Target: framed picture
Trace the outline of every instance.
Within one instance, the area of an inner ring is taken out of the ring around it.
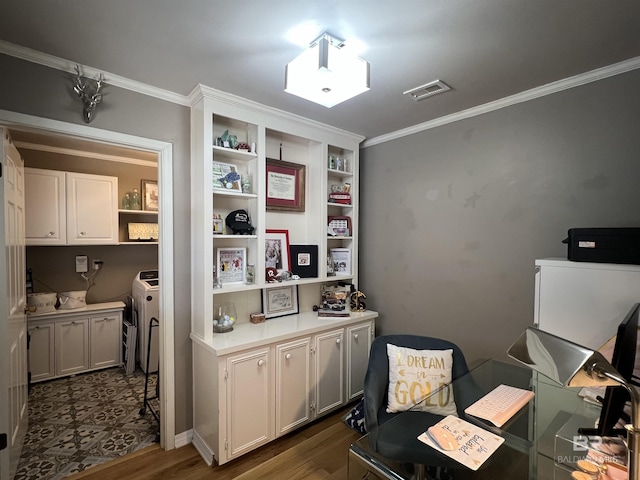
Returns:
[[[299,312],[298,299],[298,289],[297,284],[264,289],[262,291],[262,308],[266,319],[287,315],[296,314]]]
[[[215,190],[234,191],[232,192],[242,193],[241,182],[241,178],[236,165],[214,161],[212,166],[213,170],[213,187]]]
[[[330,236],[347,237],[351,235],[351,218],[347,216],[329,216],[328,221],[328,227],[327,232],[329,237]]]
[[[290,245],[291,271],[294,275],[298,275],[302,278],[314,278],[318,276],[318,245]]]
[[[289,239],[288,230],[271,230],[267,229],[265,239],[265,268],[275,268],[278,273],[291,270],[290,261]]]
[[[333,264],[333,270],[336,275],[351,275],[351,249],[347,248],[331,248],[330,251]]]
[[[158,211],[159,197],[158,182],[154,180],[141,180],[142,204],[142,209],[150,211]]]
[[[227,284],[244,284],[246,280],[246,248],[217,248],[216,263],[217,279],[222,285]]]
[[[266,210],[292,211],[305,212],[305,184],[306,168],[304,165],[266,158]]]

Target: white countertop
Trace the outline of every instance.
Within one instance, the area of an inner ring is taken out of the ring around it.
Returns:
[[[298,314],[269,319],[262,323],[254,324],[249,322],[235,323],[233,331],[225,333],[214,333],[210,340],[206,340],[192,332],[190,336],[193,341],[208,349],[218,356],[220,356],[285,340],[295,337],[314,334],[318,332],[325,331],[329,328],[339,328],[376,318],[379,313],[368,310],[364,312],[351,312],[351,317],[318,317],[316,312],[311,311]]]
[[[53,318],[78,314],[94,313],[115,310],[123,310],[125,306],[124,302],[120,301],[115,302],[110,302],[91,304],[86,305],[88,306],[74,309],[59,309],[53,312],[35,313],[28,313],[28,320],[38,320],[46,318]]]

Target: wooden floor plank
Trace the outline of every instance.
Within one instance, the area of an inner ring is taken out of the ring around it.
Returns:
[[[209,480],[246,480],[250,479],[271,480],[343,480],[347,478],[348,446],[360,436],[346,427],[340,417],[354,406],[350,405],[309,425],[282,437],[260,448],[224,465],[207,466],[193,446],[189,445],[169,451],[162,450],[158,445],[154,445],[115,460],[68,477],[67,480]]]

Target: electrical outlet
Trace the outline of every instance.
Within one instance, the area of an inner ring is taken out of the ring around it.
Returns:
[[[76,273],[84,273],[88,272],[88,256],[84,255],[79,255],[75,257],[76,266],[75,264],[75,269]]]
[[[104,263],[102,260],[96,259],[92,261],[93,265],[93,267],[92,265],[93,270],[100,270],[102,267]]]

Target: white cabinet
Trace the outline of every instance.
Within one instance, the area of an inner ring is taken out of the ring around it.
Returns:
[[[346,391],[347,401],[353,400],[364,394],[364,380],[368,366],[368,359],[372,341],[374,337],[374,331],[373,322],[365,322],[361,324],[352,326],[346,328],[348,369],[347,368]]]
[[[59,310],[54,312],[29,315],[28,320],[30,339],[29,358],[33,382],[49,379],[122,364],[122,318],[124,307],[124,302],[110,302],[99,304],[91,304],[86,307],[70,310]]]
[[[90,368],[93,369],[106,367],[120,364],[121,345],[120,341],[121,335],[122,321],[120,315],[116,314],[109,314],[90,318]]]
[[[270,408],[271,404],[270,400],[273,389],[270,372],[272,371],[269,349],[264,348],[228,358],[226,362],[227,368],[227,427],[226,431],[228,440],[224,443],[227,450],[226,454],[229,459],[239,456],[267,442],[273,438],[273,430],[271,423],[273,416]]]
[[[31,375],[31,381],[35,382],[55,377],[55,362],[54,349],[55,333],[54,323],[41,323],[41,324],[29,326],[28,330],[29,334],[29,364]]]
[[[359,347],[372,341],[364,335],[373,335],[373,322],[377,312],[352,313],[351,318],[323,318],[320,323],[314,311],[270,320],[261,324],[236,324],[232,335],[215,335],[212,341],[205,342],[192,335],[194,342],[193,370],[194,400],[194,431],[193,444],[208,464],[215,460],[222,464],[295,429],[343,405],[347,400],[345,393],[345,372],[362,372],[363,378],[353,381],[359,386],[363,381],[366,361],[369,351]],[[359,341],[357,348],[345,349],[345,338],[354,338],[356,334]]]
[[[311,419],[311,400],[310,396],[311,384],[311,342],[309,336],[301,339],[276,346],[276,420],[276,435],[281,435],[290,431],[307,422]]]
[[[597,349],[616,334],[618,325],[634,304],[640,302],[640,266],[597,263],[575,262],[562,259],[542,259],[535,262],[536,267],[534,321],[540,329],[590,348]]]
[[[56,373],[61,376],[89,370],[89,324],[88,319],[62,319],[55,324],[55,341]]]
[[[26,205],[25,224],[26,245],[66,245],[66,217],[65,172],[30,168],[25,168],[25,201]]]
[[[114,177],[66,172],[67,227],[67,241],[68,245],[91,244],[118,244],[118,178]]]
[[[26,207],[26,245],[63,245],[118,244],[118,179],[115,177],[29,168],[25,168]]]
[[[315,399],[314,406],[318,416],[328,412],[343,404],[345,400],[343,395],[344,387],[344,358],[343,349],[344,329],[330,331],[316,336],[315,339]]]

